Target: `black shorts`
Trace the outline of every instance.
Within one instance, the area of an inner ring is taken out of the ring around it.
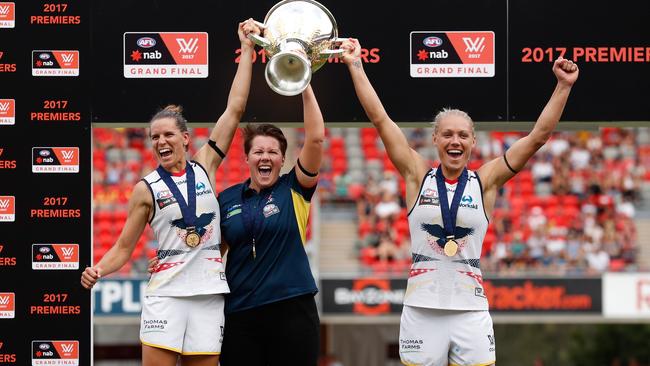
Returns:
[[[318,361],[320,338],[320,323],[315,300],[313,294],[307,294],[254,308],[225,315],[225,322],[224,339],[220,359],[220,366],[316,366]]]

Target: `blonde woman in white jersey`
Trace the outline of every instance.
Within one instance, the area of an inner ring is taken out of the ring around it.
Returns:
[[[143,366],[175,366],[180,358],[182,365],[199,366],[214,366],[218,364],[222,341],[224,321],[224,294],[229,292],[220,251],[220,211],[213,186],[215,173],[229,148],[247,102],[251,80],[254,45],[246,36],[250,33],[260,34],[252,19],[239,24],[238,31],[242,55],[231,88],[226,108],[211,132],[208,143],[199,149],[189,162],[186,158],[186,153],[191,142],[186,121],[179,106],[168,106],[153,117],[150,123],[150,135],[154,154],[160,164],[158,168],[136,184],[129,202],[127,220],[117,241],[98,263],[82,272],[81,284],[90,289],[99,279],[119,269],[129,260],[137,242],[148,222],[152,228],[159,244],[158,254],[159,264],[150,279],[143,304],[140,332]]]
[[[344,41],[341,47],[346,50],[343,59],[350,71],[357,95],[370,120],[377,129],[391,160],[405,180],[413,263],[410,271],[400,326],[400,357],[405,365],[439,366],[446,365],[495,365],[495,346],[493,329],[479,264],[482,242],[488,227],[488,221],[494,207],[498,189],[523,168],[528,160],[550,137],[559,120],[572,87],[578,76],[578,68],[573,62],[560,58],[555,61],[552,69],[557,79],[556,88],[530,133],[513,144],[503,156],[488,162],[475,171],[467,171],[471,150],[476,144],[473,122],[466,113],[455,109],[445,109],[435,117],[433,138],[440,160],[440,167],[432,169],[424,158],[411,148],[397,124],[391,120],[366,75],[359,56],[361,47],[356,38]]]

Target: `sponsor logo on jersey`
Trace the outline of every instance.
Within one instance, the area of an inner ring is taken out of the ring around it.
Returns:
[[[235,204],[227,209],[226,218],[227,219],[236,215],[240,214],[242,211],[242,205],[240,204]]]
[[[471,195],[464,195],[461,199],[459,206],[460,207],[475,209],[478,209],[478,204],[473,202],[475,201]]]
[[[272,203],[264,206],[263,211],[263,215],[267,218],[280,212],[279,207]]]
[[[399,340],[400,346],[400,351],[405,352],[417,352],[421,350],[424,346],[424,341],[423,339],[411,338],[412,339],[407,338],[403,338]]]
[[[207,194],[212,194],[213,192],[210,186],[205,186],[207,185],[202,182],[198,182],[197,184],[196,182],[196,193],[197,197],[200,196]]]
[[[162,209],[173,204],[177,202],[170,190],[162,190],[156,193],[156,203],[159,209]]]

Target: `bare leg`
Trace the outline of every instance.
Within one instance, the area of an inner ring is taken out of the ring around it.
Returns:
[[[182,360],[182,366],[217,366],[219,363],[219,355],[196,355],[192,356],[181,356]]]
[[[143,366],[176,366],[179,354],[175,352],[169,350],[148,346],[146,345],[142,345],[142,354]]]

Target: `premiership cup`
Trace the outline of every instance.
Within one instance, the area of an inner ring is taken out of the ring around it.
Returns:
[[[336,22],[330,11],[321,4],[312,0],[285,0],[278,3],[270,9],[265,18],[263,24],[257,23],[263,30],[263,37],[253,34],[249,35],[253,42],[264,48],[269,58],[265,71],[265,77],[270,88],[277,93],[286,96],[291,96],[299,94],[307,87],[310,82],[312,74],[325,64],[330,57],[341,55],[344,51],[335,48],[340,41]]]

